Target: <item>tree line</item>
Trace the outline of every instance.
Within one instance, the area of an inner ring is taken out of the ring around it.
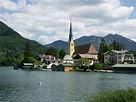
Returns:
[[[10,48],[5,49],[5,51],[0,53],[0,65],[9,66],[13,65],[14,64],[19,64],[19,65],[25,62],[31,63],[36,61],[35,56],[36,58],[36,54],[33,54],[31,45],[29,41],[28,40],[25,46],[24,51],[21,53],[16,52],[12,50],[10,50]],[[104,53],[108,51],[115,50],[120,50],[125,49],[124,45],[121,43],[115,41],[115,40],[111,43],[108,45],[104,39],[102,39],[100,44],[99,46],[98,57],[98,61],[101,63],[103,63],[104,59]],[[63,59],[66,54],[66,50],[65,49],[61,49],[59,50],[52,47],[48,47],[50,48],[45,48],[45,53],[43,54],[48,55],[52,55],[57,58]],[[136,56],[136,51],[133,51],[135,58]]]
[[[12,66],[16,64],[17,65],[22,65],[22,63],[32,63],[38,61],[34,58],[38,55],[38,53],[34,53],[32,50],[32,47],[30,42],[28,41],[27,41],[24,48],[24,51],[20,52],[18,52],[16,51],[11,48],[7,47],[4,51],[0,51],[0,65],[3,66]],[[64,59],[62,58],[66,55],[66,51],[63,49],[61,49],[59,50],[52,47],[48,47],[50,48],[45,48],[45,53],[42,54],[48,55],[52,55],[57,58]]]

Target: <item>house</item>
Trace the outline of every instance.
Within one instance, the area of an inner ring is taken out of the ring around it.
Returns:
[[[61,64],[57,65],[53,64],[51,69],[53,70],[51,71],[72,71],[73,69],[73,65],[69,63],[70,64],[66,63],[68,64],[64,63],[66,64]]]
[[[113,72],[118,73],[123,73],[136,74],[136,64],[115,64],[117,65],[113,65],[112,68]]]
[[[53,71],[64,71],[64,68],[62,64],[52,64],[51,69]]]
[[[73,59],[70,55],[66,55],[63,60],[62,65],[64,67],[64,71],[72,71],[74,67],[73,63],[74,65],[74,60]]]
[[[127,63],[131,64],[134,63],[134,54],[131,52],[127,50],[123,50],[119,51],[115,50],[114,50],[104,53],[104,63],[118,64]]]
[[[48,64],[57,63],[61,63],[61,60],[57,58],[52,55],[37,55],[36,58],[37,60],[42,62],[43,63]]]
[[[93,55],[89,54],[78,54],[73,58],[75,61],[81,58],[85,58],[89,60],[90,61],[90,65],[93,65],[93,60],[95,59]]]
[[[23,63],[22,69],[30,69],[34,68],[34,64],[32,63]]]
[[[83,45],[75,46],[75,51],[73,55],[75,59],[75,56],[80,56],[78,55],[84,54],[82,56],[88,55],[86,56],[91,58],[88,59],[92,59],[93,57],[93,61],[98,61],[98,53],[94,46],[91,44],[87,44]]]

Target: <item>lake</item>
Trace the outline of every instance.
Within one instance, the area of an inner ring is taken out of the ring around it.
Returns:
[[[136,86],[136,74],[127,74],[107,73],[86,72],[67,72],[47,71],[37,71],[17,70],[13,70],[13,67],[0,67],[0,101],[3,102],[87,102],[89,98],[90,97],[95,94],[111,89],[111,90],[119,88],[125,89],[129,87],[135,88]],[[42,84],[37,84],[40,82]]]

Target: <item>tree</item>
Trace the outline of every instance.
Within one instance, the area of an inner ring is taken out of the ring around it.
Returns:
[[[31,49],[30,42],[28,40],[25,46],[24,53],[24,58],[23,62],[29,63],[30,62],[29,59],[31,56]]]
[[[89,60],[85,58],[81,58],[76,62],[76,66],[77,66],[85,71],[89,68],[90,64]]]
[[[59,52],[59,58],[62,59],[63,59],[66,54],[66,51],[63,49],[62,48]]]
[[[16,60],[16,64],[18,65],[22,65],[21,64],[24,59],[24,54],[23,56],[22,52]]]
[[[58,53],[56,49],[52,47],[49,48],[45,51],[45,55],[52,55],[57,58],[58,57]]]
[[[114,39],[113,44],[112,42],[109,46],[113,47],[112,48],[112,50],[121,50],[125,48],[123,44],[115,41]]]
[[[98,58],[99,62],[103,63],[104,61],[104,55],[103,54],[108,51],[108,47],[104,39],[102,39],[100,45],[98,54]]]

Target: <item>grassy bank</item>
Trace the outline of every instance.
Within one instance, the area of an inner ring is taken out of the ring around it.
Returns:
[[[118,89],[111,91],[104,92],[99,94],[100,95],[92,96],[89,101],[90,102],[136,102],[136,89],[130,88],[126,89],[127,90],[123,89]]]

